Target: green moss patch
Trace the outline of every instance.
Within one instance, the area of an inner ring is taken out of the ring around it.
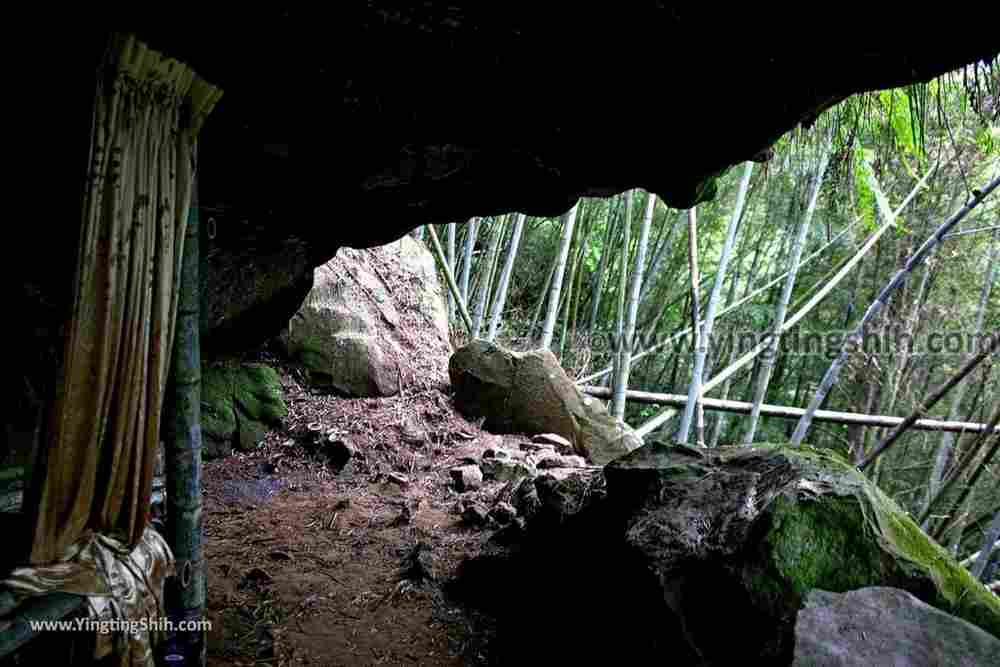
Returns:
[[[1000,600],[979,583],[944,549],[924,533],[910,516],[855,468],[837,455],[807,448],[797,449],[764,445],[766,449],[780,450],[800,473],[796,487],[774,501],[768,510],[769,524],[761,548],[765,561],[748,570],[748,587],[772,604],[780,599],[800,601],[810,588],[839,592],[876,585],[904,588],[932,605],[968,621],[1000,638]]]

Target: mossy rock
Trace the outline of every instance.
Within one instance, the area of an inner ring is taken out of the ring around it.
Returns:
[[[674,612],[687,620],[689,641],[707,655],[728,650],[712,644],[723,610],[734,609],[733,615],[748,620],[739,640],[753,654],[786,665],[793,647],[794,620],[808,593],[816,588],[837,593],[873,586],[899,588],[1000,638],[1000,600],[972,577],[949,553],[928,537],[900,507],[839,455],[807,448],[794,449],[778,445],[701,449],[651,443],[618,459],[605,468],[609,503],[622,522],[627,546],[662,584],[665,599],[673,600]]]
[[[202,367],[202,430],[205,458],[216,458],[230,454],[234,446],[244,451],[255,447],[263,438],[270,426],[277,426],[287,414],[287,407],[282,399],[281,386],[277,373],[267,365],[255,363],[219,362]]]

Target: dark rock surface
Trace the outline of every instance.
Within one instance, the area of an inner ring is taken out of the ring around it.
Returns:
[[[513,504],[528,522],[518,541],[510,531],[499,532],[494,549],[468,561],[453,585],[455,596],[493,616],[499,626],[496,649],[503,661],[614,661],[623,664],[721,665],[748,664],[789,665],[793,658],[796,617],[814,589],[842,592],[873,586],[898,588],[993,635],[1000,636],[1000,603],[913,523],[911,519],[850,465],[828,453],[774,447],[698,449],[653,443],[600,468],[548,471],[512,490]],[[546,643],[551,636],[588,637],[585,643]],[[524,590],[546,590],[525,607]]]
[[[904,590],[881,587],[871,587],[839,594],[814,589],[807,595],[804,608],[799,612],[795,627],[795,648],[794,667],[869,667],[873,665],[884,665],[893,667],[966,666],[990,666],[1000,663],[1000,640],[974,625],[929,606]]]

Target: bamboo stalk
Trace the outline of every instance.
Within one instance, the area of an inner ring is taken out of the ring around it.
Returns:
[[[465,302],[461,299],[461,294],[446,259],[444,251],[432,225],[426,225],[425,227],[432,242],[432,248],[438,264],[445,276],[446,282],[452,295],[455,297],[458,310],[471,336],[473,329],[472,320],[467,310]]]
[[[495,340],[506,300],[514,263],[516,259],[523,227],[527,216],[521,212],[516,218],[504,266],[501,273],[498,291],[492,306],[492,312],[486,340],[491,341]]]
[[[164,405],[165,417],[164,422],[165,466],[167,489],[167,541],[175,557],[177,576],[170,580],[168,590],[179,608],[181,619],[199,621],[204,618],[207,591],[203,547],[201,464],[202,433],[201,420],[200,296],[198,292],[199,238],[199,216],[196,185],[193,185],[184,242],[169,393]],[[189,657],[196,657],[194,664],[205,665],[205,643],[204,631],[188,633],[184,638]]]
[[[814,418],[816,421],[852,425],[891,428],[897,426],[904,420],[900,417],[822,410],[817,410]],[[957,433],[984,433],[989,426],[981,423],[927,419],[917,419],[911,426],[914,430],[931,431],[945,431]],[[638,403],[656,405],[668,405],[682,407],[688,402],[687,395],[629,390],[625,393],[627,399]],[[708,398],[704,397],[702,401],[705,409],[737,414],[749,414],[753,404],[748,402]],[[789,419],[799,419],[806,411],[802,408],[765,404],[761,405],[761,415]],[[610,397],[611,390],[604,387],[588,385],[580,388],[580,392],[597,398],[606,399]],[[994,427],[995,432],[1000,433],[1000,427]]]
[[[769,290],[782,281],[787,276],[787,272],[776,277],[755,290],[746,294],[736,302],[726,307],[717,314],[717,319],[734,311],[743,305]],[[669,345],[679,339],[691,334],[693,329],[689,327],[672,335],[667,339],[655,345],[651,346],[636,354],[630,359],[633,363]],[[861,219],[856,219],[846,227],[833,239],[821,247],[802,262],[801,267],[816,258],[838,241],[859,223]],[[577,381],[578,385],[586,384],[602,377],[612,372],[612,365],[585,377]]]
[[[981,352],[971,358],[946,382],[939,387],[929,396],[906,418],[890,432],[876,448],[858,465],[859,469],[863,470],[889,448],[919,419],[921,415],[925,414],[951,390],[989,356],[996,353],[1000,346],[1000,335],[996,335],[991,341]]]
[[[544,349],[550,349],[554,333],[555,324],[559,309],[562,284],[571,241],[573,234],[578,202],[563,217],[563,231],[560,243],[559,255],[556,261],[555,268],[549,291],[548,307],[539,346]]]
[[[845,342],[838,356],[829,367],[814,396],[805,415],[801,419],[792,437],[792,444],[800,445],[804,439],[815,411],[823,401],[838,379],[840,370],[846,362],[851,350],[861,343],[864,330],[869,322],[881,311],[890,296],[916,266],[920,265],[937,246],[948,232],[1000,185],[1000,177],[997,177],[981,191],[974,191],[973,197],[957,212],[936,230],[934,234],[910,257],[905,265],[891,278],[862,317],[855,329]],[[881,204],[882,200],[876,190],[876,200]]]
[[[698,365],[698,358],[700,354],[703,364],[705,344],[704,327],[700,321],[699,278],[696,208],[690,208],[687,213],[688,223],[688,256],[691,297],[691,315],[694,338],[695,359],[689,391],[690,400],[686,404],[681,423],[677,431],[676,442],[683,444],[688,440],[691,422],[697,411],[698,422],[697,445],[704,448],[704,429],[703,412],[700,408],[703,391],[701,374]]]
[[[623,336],[619,341],[621,356],[620,364],[614,385],[616,392],[613,399],[612,416],[618,419],[624,418],[625,401],[624,392],[627,388],[631,367],[631,356],[635,334],[640,292],[643,282],[649,234],[656,203],[656,194],[647,192],[647,202],[638,240],[628,297]]]

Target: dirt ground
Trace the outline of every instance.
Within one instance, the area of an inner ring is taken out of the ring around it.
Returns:
[[[490,533],[463,524],[457,508],[459,496],[450,483],[448,469],[488,447],[503,444],[503,438],[485,433],[453,411],[442,373],[417,374],[398,397],[375,399],[347,399],[314,394],[300,383],[294,372],[270,358],[281,374],[290,413],[281,429],[271,432],[258,450],[206,463],[204,473],[204,516],[209,585],[209,665],[455,665],[488,663],[489,624],[449,602],[443,590],[461,560],[480,551]],[[356,453],[342,470],[330,458],[329,438],[350,442]],[[499,489],[496,484],[465,494],[488,498]],[[424,567],[412,567],[415,548]],[[523,438],[505,436],[510,447]]]

